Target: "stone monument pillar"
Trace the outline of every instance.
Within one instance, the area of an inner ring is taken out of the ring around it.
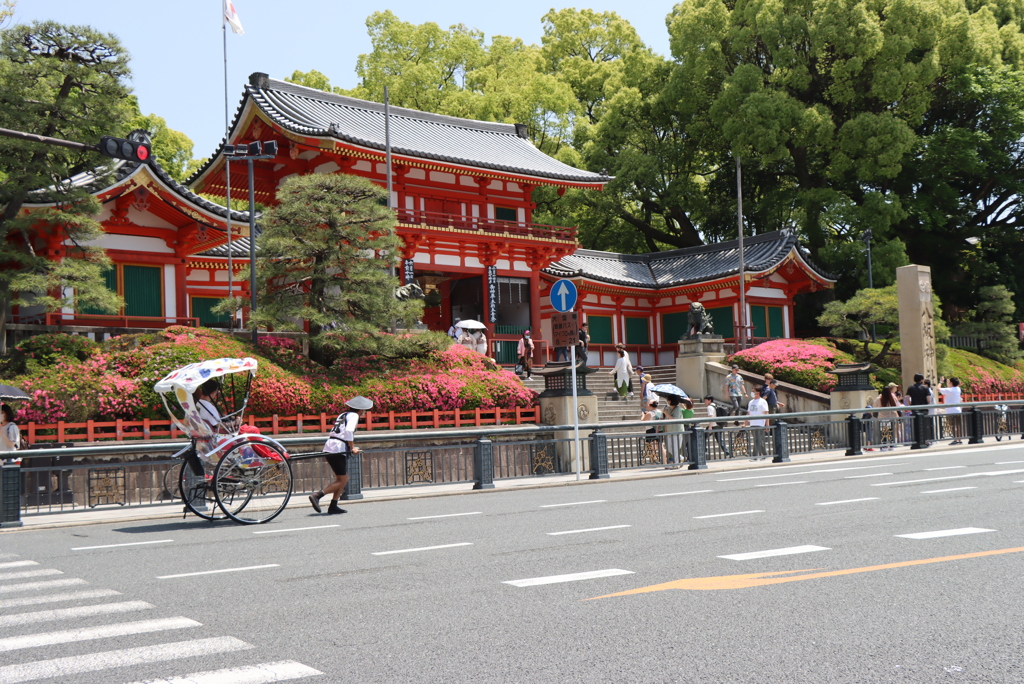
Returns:
[[[676,384],[687,392],[691,397],[702,398],[708,394],[714,394],[708,386],[706,366],[706,362],[724,362],[726,355],[724,351],[724,340],[722,336],[713,334],[709,335],[694,334],[682,337],[679,341],[680,350],[676,362]],[[699,401],[695,400],[696,405],[700,405]]]
[[[914,373],[921,373],[934,383],[938,381],[930,267],[917,265],[908,265],[896,269],[901,354],[902,362],[902,381],[904,393],[913,383]]]
[[[579,419],[581,445],[584,451],[584,458],[580,466],[581,472],[587,472],[590,468],[586,445],[581,443],[589,439],[592,429],[584,429],[584,425],[596,427],[599,422],[597,397],[587,387],[585,376],[596,371],[579,361],[576,370],[577,392],[577,406],[573,406],[570,362],[555,362],[533,372],[544,377],[545,389],[538,397],[541,413],[541,422],[545,425],[573,425],[574,413]],[[570,440],[557,443],[556,457],[560,465],[559,471],[567,473],[575,472],[575,454],[574,431],[570,430],[552,432],[555,440]]]

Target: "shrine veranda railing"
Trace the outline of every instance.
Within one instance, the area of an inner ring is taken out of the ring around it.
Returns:
[[[757,444],[763,445],[763,457],[780,463],[793,454],[834,451],[839,455],[859,455],[867,451],[949,441],[959,437],[964,443],[1021,438],[1024,427],[1024,401],[965,405],[961,414],[938,414],[935,406],[920,409],[915,416],[902,409],[897,415],[866,412],[832,411],[771,416],[768,428],[749,428],[740,423],[744,416],[720,417],[725,426],[707,418],[672,421],[684,427],[684,432],[646,434],[652,423],[628,422],[588,426],[581,433],[582,476],[599,480],[613,470],[683,468],[696,469],[708,461],[754,458]],[[570,426],[496,426],[489,429],[459,429],[377,434],[360,431],[356,437],[363,450],[360,457],[350,459],[350,483],[346,498],[361,498],[363,489],[399,488],[436,484],[464,484],[483,489],[491,487],[494,480],[562,475],[575,472],[573,439],[560,437]],[[105,505],[181,507],[175,491],[180,463],[168,457],[184,443],[143,443],[20,451],[21,510],[26,513],[56,512]],[[332,477],[323,457],[302,458],[320,451],[324,436],[297,436],[280,438],[291,453],[296,495],[315,490]],[[655,427],[669,427],[668,420]]]

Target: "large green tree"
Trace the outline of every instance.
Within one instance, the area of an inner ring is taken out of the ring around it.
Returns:
[[[250,319],[250,326],[295,329],[308,320],[313,359],[321,361],[320,348],[325,332],[373,333],[392,325],[410,326],[423,314],[421,300],[400,301],[393,296],[399,280],[391,272],[391,266],[396,263],[399,240],[394,234],[395,214],[382,204],[387,191],[360,176],[313,174],[288,179],[277,192],[278,203],[265,216],[257,243],[256,279],[258,296],[257,310]]]
[[[120,306],[119,298],[104,286],[103,272],[110,264],[103,250],[89,245],[103,232],[93,217],[99,213],[99,205],[87,191],[65,182],[75,173],[95,167],[101,160],[98,154],[0,137],[0,242],[0,352],[3,348],[5,322],[11,303],[53,310],[66,306],[114,311]],[[80,26],[64,26],[51,21],[5,29],[0,36],[0,127],[82,142],[98,142],[101,135],[122,130],[130,115],[128,57],[115,37]],[[38,252],[31,228],[42,218],[51,228],[51,243],[65,246],[66,255],[57,262]],[[20,210],[38,189],[57,206],[45,216],[27,216]]]

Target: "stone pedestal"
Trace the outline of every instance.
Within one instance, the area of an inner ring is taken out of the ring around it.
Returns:
[[[875,368],[869,363],[859,363],[857,364],[838,364],[834,370],[827,372],[837,376],[837,384],[830,395],[830,409],[835,410],[848,410],[857,411],[858,416],[864,412],[856,409],[863,409],[877,397],[878,392],[870,382],[870,374]],[[831,420],[845,420],[844,416],[830,416]]]
[[[912,265],[896,268],[901,355],[902,363],[901,373],[904,392],[913,384],[914,373],[921,373],[934,383],[938,380],[930,266]]]
[[[597,397],[586,387],[586,375],[596,371],[580,363],[577,367],[577,405],[573,405],[570,364],[566,362],[550,364],[534,372],[545,378],[545,389],[538,397],[541,413],[541,422],[545,425],[573,425],[574,416],[578,416],[580,428],[579,433],[583,457],[580,467],[581,473],[591,469],[585,443],[599,422]],[[561,472],[576,472],[576,458],[575,443],[571,441],[557,442],[556,454]],[[573,440],[575,436],[573,429],[552,432],[555,440]],[[592,426],[584,430],[584,425]]]
[[[689,335],[679,339],[680,351],[676,361],[676,384],[693,397],[701,398],[710,393],[707,379],[706,362],[724,362],[726,355],[724,351],[724,338],[719,335]]]

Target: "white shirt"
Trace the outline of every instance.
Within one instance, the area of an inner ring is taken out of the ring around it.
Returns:
[[[354,441],[354,434],[358,426],[359,416],[357,412],[353,411],[348,411],[344,416],[344,420],[337,426],[337,430],[334,434],[342,441],[342,444],[339,453],[347,453],[348,449],[347,443]]]
[[[217,408],[211,401],[204,399],[200,399],[197,403],[199,413],[202,420],[215,430],[221,425],[221,417]]]
[[[958,385],[957,387],[939,388],[939,391],[942,395],[946,404],[957,404],[961,403],[961,389]],[[945,409],[947,414],[956,414],[961,413],[960,407],[951,407]]]
[[[709,403],[711,404],[706,405],[707,413],[707,418],[712,418],[717,417],[717,408],[713,403]]]
[[[612,372],[615,378],[616,382],[620,385],[628,383],[630,378],[633,374],[633,368],[627,354],[618,358],[615,366]]]
[[[16,450],[19,445],[20,439],[20,433],[19,429],[15,423],[11,422],[3,426],[2,428],[7,439],[12,444],[14,448],[10,448],[4,440],[0,439],[0,452],[7,452]]]
[[[762,397],[758,397],[751,400],[748,405],[747,409],[750,416],[763,415],[767,415],[769,411],[769,407],[767,401]],[[762,419],[749,419],[749,425],[752,426],[762,427],[766,424],[766,420]]]

